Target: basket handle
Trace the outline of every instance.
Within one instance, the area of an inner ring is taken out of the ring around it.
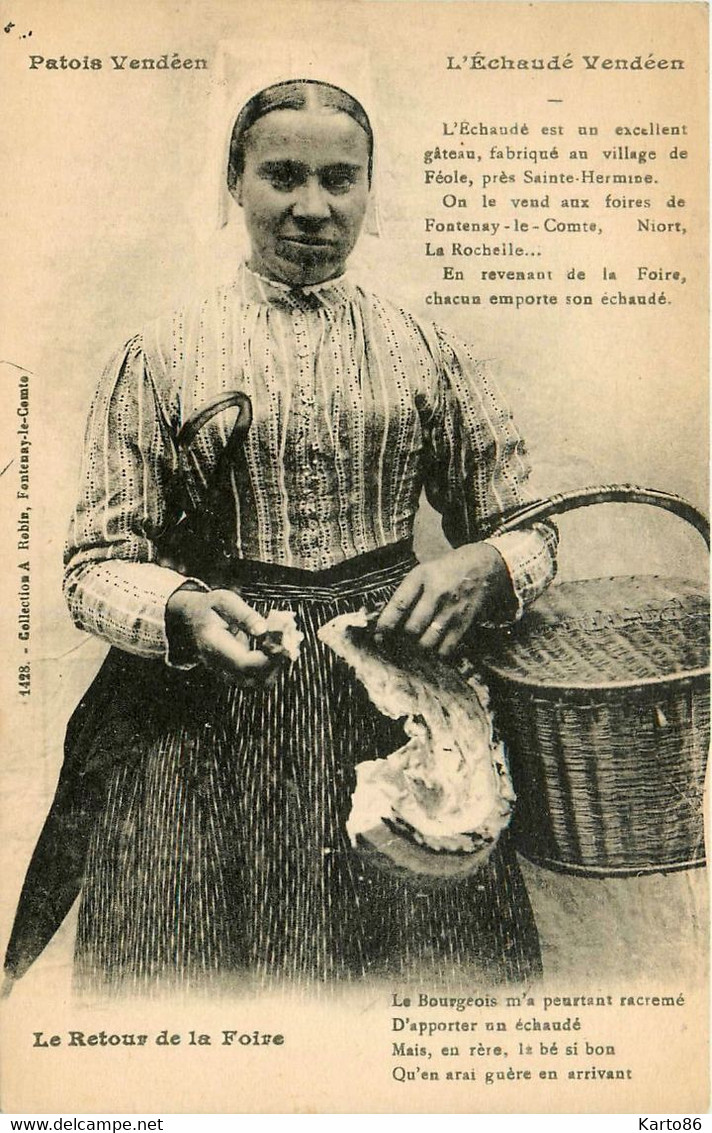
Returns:
[[[700,534],[709,549],[710,545],[710,524],[706,516],[685,500],[673,494],[656,489],[627,485],[610,485],[578,489],[552,495],[547,499],[530,502],[515,510],[493,531],[491,535],[500,535],[529,524],[580,508],[602,503],[635,503],[649,505],[670,511],[693,526]]]

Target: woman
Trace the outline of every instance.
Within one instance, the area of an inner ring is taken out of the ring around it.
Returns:
[[[424,892],[367,868],[351,851],[345,831],[357,760],[399,747],[403,734],[374,711],[360,687],[316,639],[317,628],[340,611],[380,610],[376,632],[413,634],[423,647],[450,656],[474,623],[510,621],[553,576],[555,535],[546,527],[487,541],[501,514],[520,502],[527,470],[520,440],[485,374],[466,346],[358,287],[343,272],[366,212],[373,160],[373,133],[363,107],[339,87],[295,80],[266,89],[248,102],[234,123],[228,173],[229,190],[244,216],[252,251],[232,287],[220,289],[197,306],[155,323],[127,343],[107,369],[90,413],[81,496],[71,526],[66,559],[66,594],[74,622],[123,651],[83,717],[82,743],[114,753],[87,860],[77,942],[78,970],[114,986],[136,989],[163,977],[191,985],[232,972],[296,982],[412,972],[448,975],[455,965],[486,982],[526,980],[539,971],[538,941],[526,893],[506,840],[477,877],[453,888]],[[159,535],[169,523],[179,461],[177,433],[218,396],[233,389],[248,395],[253,425],[224,465],[235,410],[216,414],[194,435],[187,486],[201,533],[165,557]],[[412,526],[423,485],[455,550],[420,566],[412,555]],[[305,639],[298,663],[287,667],[258,647],[271,609],[292,610]]]

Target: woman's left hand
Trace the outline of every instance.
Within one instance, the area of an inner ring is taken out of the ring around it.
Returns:
[[[505,620],[514,613],[516,602],[510,578],[504,561],[496,549],[487,543],[476,543],[463,546],[431,561],[419,565],[407,575],[382,611],[375,625],[375,633],[401,631],[413,636],[424,649],[435,650],[443,657],[449,656],[457,649],[468,630],[476,622]]]

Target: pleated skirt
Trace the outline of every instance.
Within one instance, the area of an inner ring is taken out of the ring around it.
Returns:
[[[273,686],[241,688],[203,669],[181,672],[138,658],[129,658],[110,713],[103,705],[93,726],[108,733],[99,744],[116,743],[103,806],[91,837],[80,906],[75,968],[78,984],[138,994],[169,983],[197,989],[218,982],[238,988],[283,983],[309,986],[326,981],[400,977],[481,986],[529,982],[541,972],[537,930],[515,855],[505,834],[484,868],[468,879],[427,886],[383,872],[351,847],[346,831],[357,762],[387,755],[406,740],[401,725],[380,715],[346,665],[317,639],[317,629],[336,615],[385,603],[414,562],[411,553],[358,559],[350,568],[313,576],[291,571],[248,572],[240,581],[240,595],[263,614],[274,608],[292,610],[305,637],[299,661],[283,668]],[[135,724],[116,728],[116,721],[129,715]]]

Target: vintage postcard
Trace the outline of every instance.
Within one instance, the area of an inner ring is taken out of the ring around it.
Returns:
[[[2,471],[3,562],[2,769],[2,1111],[12,1113],[703,1113],[708,1107],[708,921],[704,793],[708,736],[708,394],[707,6],[696,3],[482,3],[477,0],[212,0],[200,3],[3,0],[0,21],[3,96]]]

